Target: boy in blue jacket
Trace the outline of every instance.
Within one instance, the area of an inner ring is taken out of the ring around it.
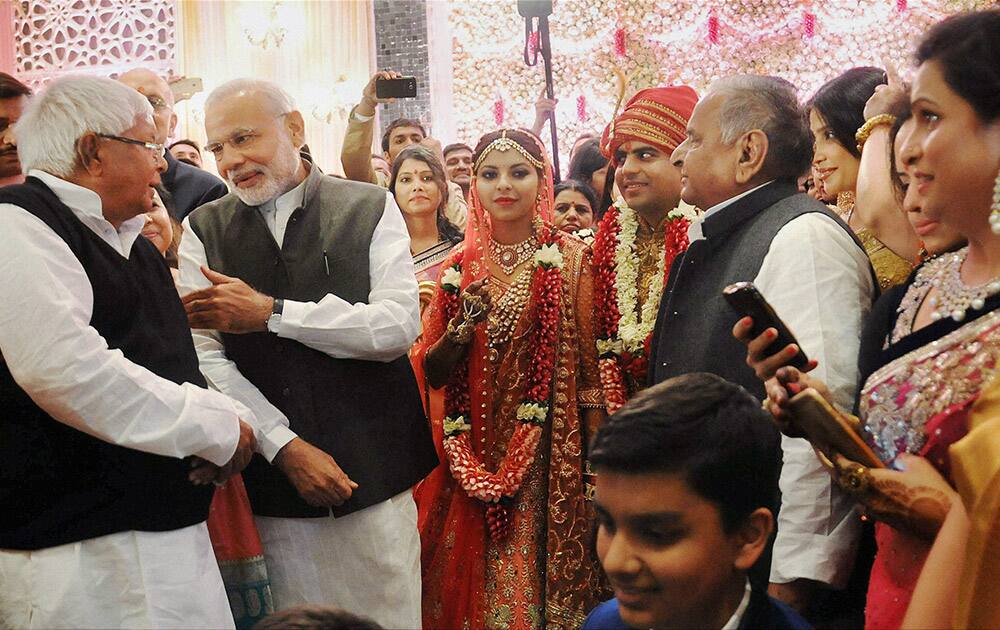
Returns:
[[[773,508],[777,504],[781,454],[779,432],[754,398],[739,386],[711,374],[695,373],[673,378],[642,392],[606,421],[596,435],[589,458],[596,472],[597,552],[616,596],[594,609],[585,622],[583,630],[612,630],[636,628],[773,629],[805,629],[811,626],[786,605],[752,589],[746,573],[763,552],[774,529]]]

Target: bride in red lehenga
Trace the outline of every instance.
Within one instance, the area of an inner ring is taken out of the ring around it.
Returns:
[[[424,626],[430,628],[577,628],[602,596],[599,567],[589,545],[591,509],[585,481],[587,443],[604,417],[593,329],[592,271],[586,244],[551,225],[552,171],[540,142],[528,133],[508,129],[485,134],[476,148],[469,224],[464,242],[449,255],[424,322],[425,332],[414,362],[422,361],[429,387],[444,388],[444,410],[432,411],[432,425],[442,463],[416,490],[422,548]]]

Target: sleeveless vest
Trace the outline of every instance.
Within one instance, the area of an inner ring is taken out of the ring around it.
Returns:
[[[722,290],[731,283],[753,280],[758,274],[773,239],[786,224],[805,214],[822,213],[834,220],[863,248],[848,226],[818,201],[798,192],[794,184],[774,182],[752,193],[704,220],[702,226],[705,238],[693,242],[683,256],[678,256],[671,267],[661,303],[651,347],[649,385],[691,372],[709,372],[739,384],[759,398],[765,395],[763,384],[745,363],[746,347],[731,335],[738,316],[723,298]]]
[[[306,441],[330,454],[347,475],[359,485],[348,502],[332,509],[335,516],[351,513],[390,498],[420,482],[438,462],[412,368],[406,354],[388,362],[333,358],[296,341],[267,332],[222,335],[227,356],[260,392],[289,418],[290,428]],[[233,194],[201,207],[188,217],[192,228],[204,245],[210,268],[241,279],[266,295],[296,301],[317,302],[330,293],[352,304],[367,303],[370,290],[369,249],[374,231],[384,211],[386,191],[380,187],[325,176],[313,165],[306,182],[303,206],[291,212],[280,248],[257,208],[246,206]],[[307,505],[279,469],[256,454],[243,476],[255,515],[285,517],[316,517],[329,515],[330,510]]]
[[[53,419],[16,383],[6,363],[0,362],[0,399],[5,403],[0,427],[0,548],[10,549],[42,549],[123,531],[169,531],[206,521],[214,487],[194,486],[187,478],[190,467],[181,459],[156,455],[107,443]],[[130,361],[170,381],[204,386],[185,313],[167,266],[157,250],[145,238],[137,238],[127,260],[82,223],[42,181],[29,177],[25,184],[0,188],[0,202],[17,205],[40,219],[66,242],[85,270],[93,291],[93,311],[90,322],[112,350],[119,350]]]

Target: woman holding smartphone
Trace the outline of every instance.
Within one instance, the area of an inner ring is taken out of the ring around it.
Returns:
[[[935,533],[958,496],[953,488],[949,447],[968,432],[968,412],[986,386],[1000,375],[1000,104],[1000,78],[992,52],[1000,48],[1000,11],[992,10],[952,17],[936,25],[919,45],[916,56],[919,65],[910,97],[913,121],[901,138],[900,154],[910,181],[904,203],[907,212],[920,212],[926,222],[940,222],[966,239],[969,245],[922,264],[904,284],[886,292],[874,306],[862,338],[859,365],[863,384],[858,402],[864,437],[890,469],[873,470],[834,455],[833,474],[876,520],[878,550],[868,588],[867,627],[899,628]],[[803,386],[825,393],[824,384],[785,364],[798,349],[793,345],[765,357],[774,335],[771,329],[751,341],[746,317],[735,326],[734,335],[748,343],[748,360],[768,387],[767,408],[784,421],[789,398]]]

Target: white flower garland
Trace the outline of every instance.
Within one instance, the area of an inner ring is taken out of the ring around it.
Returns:
[[[618,336],[627,351],[633,354],[644,352],[646,340],[652,332],[655,324],[665,271],[665,257],[660,256],[656,273],[649,285],[648,294],[638,318],[636,312],[638,293],[638,262],[635,249],[635,243],[638,227],[637,212],[622,203],[619,207],[619,223],[620,227],[615,252],[615,278],[614,282],[617,295],[620,318],[618,326]]]

